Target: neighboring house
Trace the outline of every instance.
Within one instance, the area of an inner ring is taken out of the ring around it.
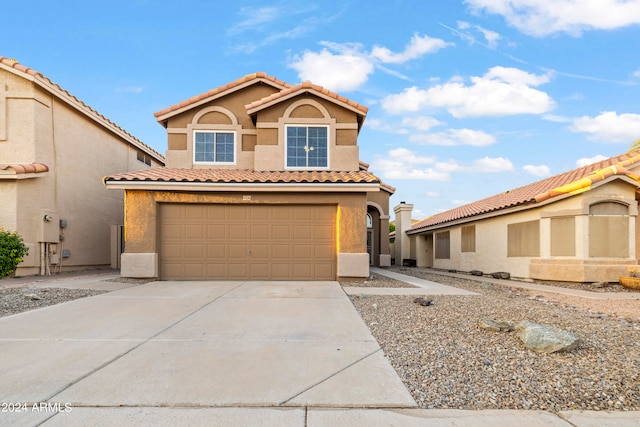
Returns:
[[[564,173],[432,216],[414,224],[409,224],[412,205],[402,204],[396,206],[396,252],[400,251],[396,257],[412,260],[419,266],[461,271],[479,270],[484,273],[509,272],[513,277],[553,281],[584,282],[606,281],[615,282],[627,272],[628,268],[636,265],[639,254],[638,201],[640,161],[640,151],[634,151]]]
[[[16,60],[0,57],[0,227],[20,234],[30,251],[18,268],[15,275],[20,276],[108,266],[118,262],[117,235],[112,244],[112,226],[123,225],[123,192],[109,192],[103,187],[102,178],[109,173],[130,171],[145,168],[163,166],[164,157],[138,140],[38,72],[19,64]]]
[[[262,73],[254,73],[155,113],[156,119],[168,132],[167,168],[112,175],[105,178],[106,188],[125,189],[125,251],[122,255],[121,275],[125,277],[157,277],[161,279],[196,280],[204,279],[333,280],[339,277],[367,277],[370,265],[390,266],[388,234],[388,200],[394,189],[383,184],[359,159],[358,136],[368,108],[308,82],[293,86]]]

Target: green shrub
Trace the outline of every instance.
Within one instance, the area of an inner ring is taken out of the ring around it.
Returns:
[[[19,263],[22,262],[24,256],[28,254],[28,249],[24,243],[22,238],[15,232],[10,232],[0,228],[0,278],[2,278],[9,275],[15,271]]]

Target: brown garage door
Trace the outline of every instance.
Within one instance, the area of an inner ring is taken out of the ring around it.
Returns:
[[[161,278],[165,280],[324,280],[334,280],[336,275],[335,223],[336,207],[323,205],[231,205],[209,204],[160,204],[160,241],[159,256]]]

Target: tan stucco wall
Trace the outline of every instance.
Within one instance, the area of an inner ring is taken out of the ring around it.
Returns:
[[[20,232],[26,244],[35,249],[19,268],[16,275],[38,274],[40,270],[40,244],[42,240],[43,210],[59,213],[61,219],[67,220],[67,228],[59,231],[65,238],[55,247],[59,254],[63,248],[70,250],[71,256],[61,260],[65,269],[110,265],[110,225],[123,223],[123,195],[121,191],[108,191],[101,182],[104,176],[148,167],[137,159],[136,149],[121,138],[52,95],[36,84],[0,68],[0,85],[4,85],[12,95],[7,100],[7,139],[0,142],[0,157],[3,163],[45,163],[50,171],[30,179],[0,180],[0,193],[4,206],[9,206],[0,218],[0,226]],[[152,166],[159,166],[156,161],[152,159]]]
[[[627,182],[615,180],[584,193],[533,209],[445,228],[437,231],[450,231],[450,259],[433,259],[433,267],[443,269],[453,269],[463,271],[478,270],[488,273],[500,271],[508,272],[514,277],[547,280],[579,281],[616,280],[626,269],[628,265],[636,263],[636,228],[637,204],[635,200],[635,187]],[[629,256],[625,258],[594,258],[589,256],[589,205],[595,202],[608,200],[621,201],[630,205],[629,228]],[[540,221],[540,257],[507,257],[507,225],[527,221]],[[576,225],[575,238],[576,256],[551,256],[550,217],[574,216]],[[476,226],[476,252],[461,252],[461,227],[472,224]],[[416,248],[417,265],[429,265],[429,251],[433,250],[432,245],[424,245],[418,241]],[[414,241],[423,238],[423,234],[409,236]]]
[[[366,252],[366,236],[363,232],[366,228],[366,193],[259,193],[255,192],[239,193],[188,193],[153,191],[125,190],[126,206],[125,252],[132,253],[152,253],[157,252],[158,203],[218,203],[241,204],[332,204],[338,206],[337,221],[338,238],[337,243],[338,252],[353,253],[361,253]],[[243,200],[244,196],[251,196],[251,201]]]

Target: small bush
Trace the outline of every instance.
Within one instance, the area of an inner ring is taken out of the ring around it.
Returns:
[[[9,275],[15,271],[19,263],[22,262],[24,256],[28,254],[28,249],[24,243],[22,238],[15,232],[10,232],[0,228],[0,278],[2,278]]]

